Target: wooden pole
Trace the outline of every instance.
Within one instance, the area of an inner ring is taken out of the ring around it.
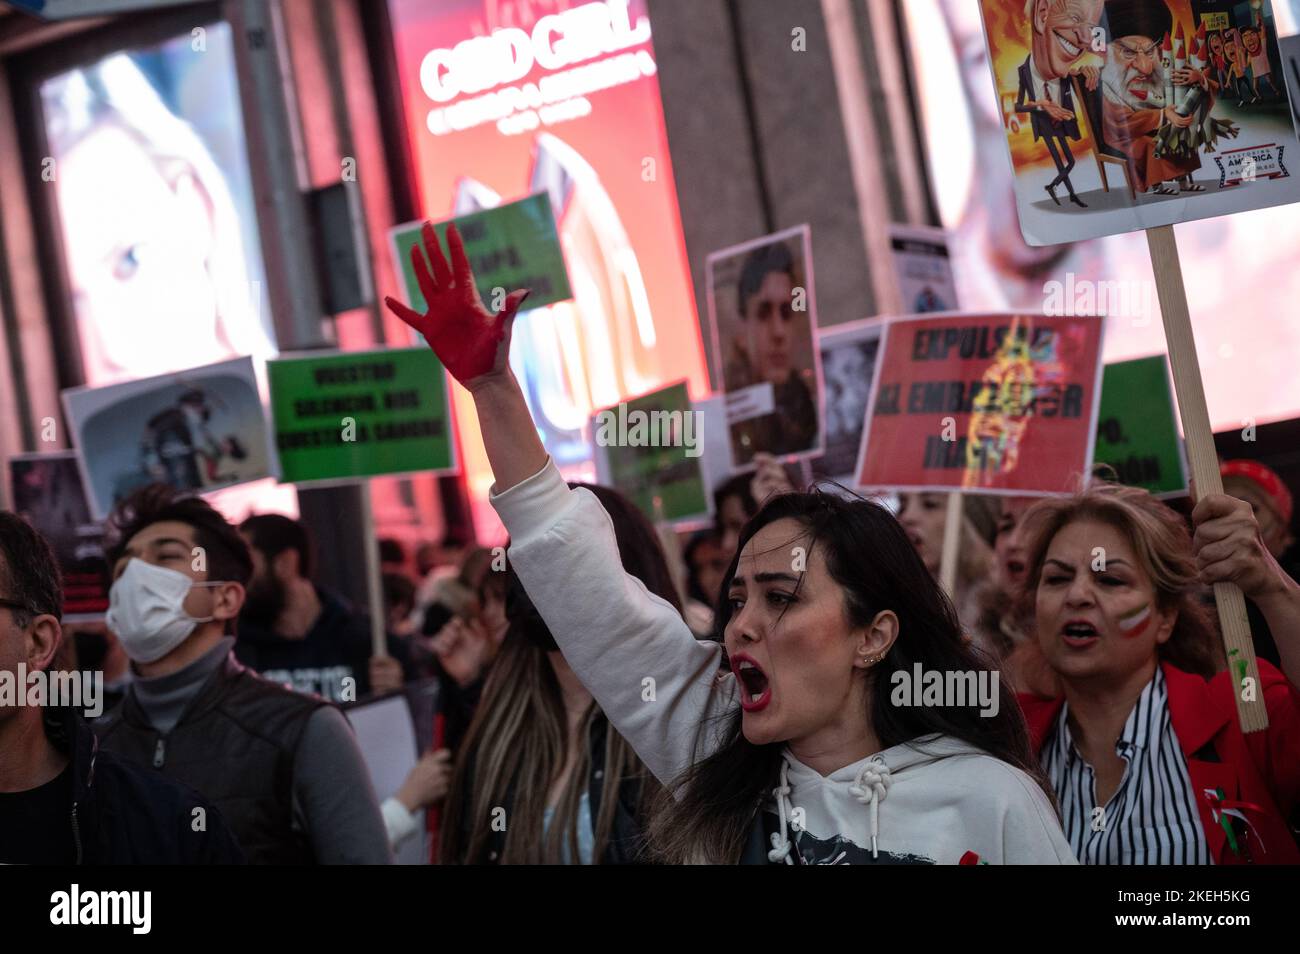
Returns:
[[[944,533],[941,555],[940,576],[941,585],[955,604],[957,599],[956,591],[958,554],[964,515],[963,502],[963,494],[959,491],[948,494]]]
[[[360,483],[362,506],[362,521],[363,545],[371,628],[372,657],[387,657],[385,608],[381,580],[381,567],[369,479],[363,479]]]
[[[1221,494],[1223,490],[1218,460],[1211,429],[1173,227],[1166,225],[1146,230],[1166,336],[1171,367],[1186,444],[1189,465],[1198,495]],[[1232,583],[1217,583],[1213,586],[1225,653],[1233,682],[1240,723],[1243,732],[1260,731],[1268,727],[1268,717],[1260,687],[1259,675],[1243,595],[1239,587]]]

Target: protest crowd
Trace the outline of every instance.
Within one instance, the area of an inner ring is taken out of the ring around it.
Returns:
[[[585,256],[609,239],[589,183],[554,142],[537,139],[534,180],[565,180],[564,203],[544,184],[492,203],[468,186],[449,215],[423,210],[392,235],[394,261],[371,304],[386,340],[270,350],[218,327],[227,352],[128,366],[120,343],[80,346],[113,373],[65,382],[66,446],[14,454],[0,505],[0,865],[347,865],[978,864],[1131,866],[1300,864],[1300,565],[1297,443],[1267,463],[1235,428],[1209,429],[1224,361],[1198,363],[1175,261],[1155,268],[1167,336],[1153,356],[1106,359],[1125,323],[1085,312],[958,306],[951,274],[917,292],[900,272],[893,303],[837,324],[818,318],[813,291],[814,221],[692,258],[708,288],[689,360],[656,335],[639,277],[611,280]],[[1287,98],[1269,4],[1251,21],[1215,0],[968,0],[982,9],[1014,179],[999,224],[1033,247],[1148,229],[1154,263],[1177,222],[1278,208],[1296,219],[1300,195],[1261,139],[1291,136]],[[57,88],[69,196],[76,152],[108,133],[75,123],[129,129],[135,62],[125,58]],[[194,134],[157,101],[177,129],[172,159],[123,136],[121,168],[145,169],[206,209],[239,203],[202,183],[211,162],[174,172]],[[916,229],[865,250],[872,273],[897,267],[888,254],[978,239]],[[1265,182],[1224,188],[1208,153],[1248,146]],[[551,383],[581,369],[600,394],[560,427]],[[433,79],[451,99],[468,60],[444,52]],[[438,107],[423,135],[449,133],[471,114]],[[442,524],[394,519],[440,500]],[[596,334],[590,301],[620,320]],[[83,317],[107,339],[127,326]],[[302,506],[273,495],[296,484]],[[559,11],[551,31],[579,29]]]

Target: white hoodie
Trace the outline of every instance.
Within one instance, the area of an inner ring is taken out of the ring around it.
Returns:
[[[571,667],[611,721],[661,783],[671,784],[688,766],[712,753],[738,702],[735,676],[718,674],[722,646],[696,640],[676,610],[623,570],[612,522],[594,495],[585,490],[570,490],[550,460],[538,474],[490,499],[511,535],[511,562]],[[958,739],[934,736],[888,749],[822,777],[785,751],[782,771],[765,808],[773,817],[770,860],[812,863],[958,863],[970,851],[987,863],[1074,864],[1075,860],[1045,793],[1023,772]]]

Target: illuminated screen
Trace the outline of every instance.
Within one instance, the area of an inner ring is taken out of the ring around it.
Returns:
[[[1085,285],[1096,290],[1097,312],[1106,314],[1104,359],[1107,363],[1167,351],[1145,235],[1139,232],[1062,245],[1028,247],[1017,223],[1011,168],[1006,156],[1006,125],[1019,123],[1013,101],[999,100],[992,81],[978,4],[966,0],[910,0],[905,4],[916,94],[921,106],[923,138],[933,188],[944,225],[954,233],[951,244],[961,300],[965,309],[1037,309],[1086,300]],[[1300,415],[1300,389],[1294,369],[1300,360],[1300,324],[1294,318],[1300,295],[1300,270],[1295,267],[1296,248],[1300,248],[1300,203],[1182,224],[1176,228],[1183,274],[1212,427],[1218,431]],[[1288,6],[1274,2],[1272,27],[1284,33],[1296,26]],[[1022,11],[1023,3],[1005,0],[1007,11]],[[1081,151],[1079,163],[1095,161]]]
[[[230,26],[218,22],[155,44],[125,49],[45,80],[39,90],[52,167],[55,204],[86,384],[96,386],[167,373],[247,355],[264,358],[275,354],[240,107]],[[254,510],[298,511],[293,487],[266,480],[212,494],[212,502],[234,520]]]
[[[389,0],[406,117],[412,139],[422,215],[436,220],[545,191],[551,195],[575,300],[525,312],[516,322],[511,359],[548,450],[568,477],[591,479],[594,472],[585,426],[593,411],[686,377],[694,397],[705,396],[707,381],[693,293],[681,232],[645,0],[578,3],[571,0],[445,0]],[[480,536],[492,536],[500,526],[485,501],[491,480],[472,407],[462,389],[454,388],[464,461]]]
[[[44,81],[40,90],[64,253],[87,384],[97,385],[174,371],[244,355],[267,356],[273,352],[268,309],[262,307],[262,272],[229,25],[221,23],[156,44],[122,51]]]

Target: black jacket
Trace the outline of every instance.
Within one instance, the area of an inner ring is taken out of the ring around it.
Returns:
[[[1027,57],[1018,70],[1019,87],[1015,112],[1029,113],[1034,140],[1064,136],[1074,140],[1081,138],[1077,117],[1061,123],[1052,119],[1044,109],[1026,106],[1027,101],[1034,98],[1030,64],[1032,57]],[[1059,85],[1061,92],[1061,101],[1057,104],[1066,110],[1073,111],[1073,96],[1071,80],[1069,76],[1061,78]]]
[[[69,806],[78,865],[157,864],[161,865],[242,864],[245,858],[217,808],[192,789],[134,766],[98,748],[98,741],[87,724],[72,709],[46,709],[45,730],[52,744],[70,758],[74,802]]]
[[[232,654],[210,675],[166,737],[155,729],[130,689],[121,706],[95,723],[95,730],[104,749],[195,788],[221,808],[250,864],[312,864],[314,856],[309,834],[295,828],[293,805],[294,765],[299,743],[314,711],[328,704],[265,680],[241,665]]]

